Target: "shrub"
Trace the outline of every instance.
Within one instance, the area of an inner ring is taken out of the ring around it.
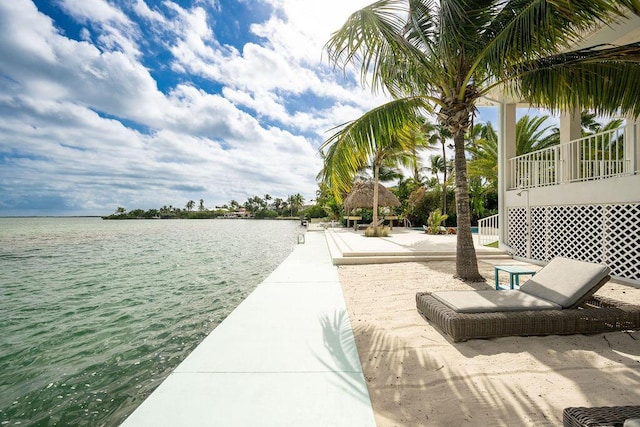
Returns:
[[[365,231],[365,236],[368,237],[388,237],[390,233],[390,231],[389,227],[384,226],[372,227],[374,226],[369,226]]]
[[[442,214],[440,209],[435,209],[437,210],[432,211],[429,216],[427,222],[428,226],[425,233],[432,234],[442,234],[446,233],[446,229],[440,225],[449,217],[445,214]]]
[[[305,210],[305,216],[309,218],[323,218],[327,217],[328,213],[326,209],[322,206],[318,205],[314,205]]]

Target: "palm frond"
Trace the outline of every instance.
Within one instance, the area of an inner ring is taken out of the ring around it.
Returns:
[[[401,37],[404,27],[404,23],[400,17],[404,6],[396,0],[380,0],[352,14],[341,29],[333,33],[331,38],[325,47],[329,54],[330,60],[335,64],[360,64],[361,79],[364,85],[371,72],[373,79],[373,88],[376,90],[386,85],[384,77],[385,73],[389,68],[405,62],[403,52],[407,50],[405,40]]]
[[[433,52],[433,48],[425,47],[434,43],[429,29],[435,25],[433,15],[419,15],[432,8],[432,0],[413,0],[408,6],[406,0],[380,0],[352,14],[341,28],[335,32],[325,46],[331,62],[345,66],[352,64],[360,68],[360,77],[363,84],[367,84],[370,78],[374,92],[385,88],[393,97],[403,97],[426,93],[422,89],[426,84],[430,84],[433,77],[439,75],[436,58],[424,52]],[[414,17],[408,21],[406,17],[411,17],[412,12]],[[411,7],[418,8],[411,11]]]
[[[502,6],[495,15],[491,23],[481,35],[485,48],[477,58],[473,68],[486,68],[487,72],[500,78],[515,65],[523,61],[529,61],[565,50],[572,44],[580,40],[588,30],[593,30],[597,25],[608,24],[617,20],[626,19],[618,2],[607,0],[556,0],[552,2],[545,0],[511,0],[497,3]],[[624,3],[632,3],[638,0],[628,0]]]
[[[546,148],[551,145],[555,145],[555,140],[547,137],[552,125],[543,126],[549,116],[544,116],[530,117],[526,115],[521,117],[516,124],[516,155],[520,155]]]
[[[637,95],[640,91],[640,42],[624,46],[608,48],[598,47],[546,57],[526,64],[527,71],[522,71],[516,90],[518,94],[536,105],[542,105],[553,110],[568,109],[580,110],[589,109],[601,115],[612,115],[620,112],[640,115],[640,106]]]
[[[353,178],[358,171],[375,160],[381,164],[383,159],[408,148],[411,136],[408,130],[414,128],[422,123],[422,112],[428,107],[422,98],[401,98],[382,105],[366,113],[360,118],[333,129],[337,131],[320,147],[324,160],[324,167],[318,177],[332,189],[336,198],[340,199],[343,193],[348,192]]]

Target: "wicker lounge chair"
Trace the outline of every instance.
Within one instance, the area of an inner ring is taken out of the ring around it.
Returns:
[[[420,313],[456,341],[465,341],[469,339],[514,336],[569,334],[587,334],[640,328],[640,307],[606,298],[592,296],[609,278],[609,267],[557,257],[517,290],[497,291],[493,290],[467,291],[423,292],[416,295],[417,308]]]
[[[565,408],[563,412],[563,427],[584,427],[607,426],[631,426],[640,424],[640,406],[618,406],[616,407],[575,407]]]

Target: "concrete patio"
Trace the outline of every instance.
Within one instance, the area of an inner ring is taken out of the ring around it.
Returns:
[[[372,264],[404,262],[411,262],[455,260],[457,235],[429,235],[420,230],[397,227],[391,231],[390,237],[376,238],[369,238],[364,236],[364,232],[345,228],[327,228],[326,233],[332,260],[335,265]],[[507,253],[499,249],[478,245],[477,236],[473,236],[476,252],[479,260],[497,261],[503,263],[513,258]]]

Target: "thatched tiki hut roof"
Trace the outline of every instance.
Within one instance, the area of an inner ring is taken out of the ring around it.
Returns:
[[[344,203],[345,211],[350,213],[353,209],[360,208],[373,208],[373,203],[374,183],[370,181],[365,182],[355,182],[351,191],[345,199]],[[400,206],[401,204],[397,197],[383,185],[378,184],[378,206],[387,206],[391,207]]]

